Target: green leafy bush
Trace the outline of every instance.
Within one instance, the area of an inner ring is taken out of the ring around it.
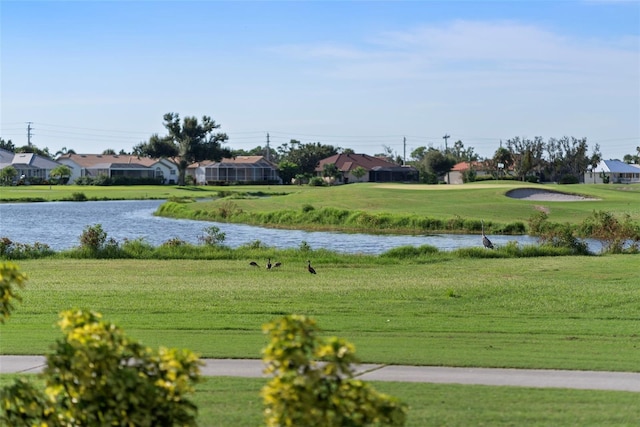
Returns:
[[[55,343],[52,354],[47,355],[47,365],[43,374],[47,386],[44,392],[37,389],[28,382],[21,380],[2,390],[2,402],[3,411],[0,420],[9,425],[85,426],[196,426],[197,407],[186,397],[194,391],[194,385],[199,379],[199,367],[201,363],[196,355],[189,351],[161,348],[156,352],[127,337],[122,330],[113,324],[102,320],[100,313],[70,310],[62,313],[59,324],[64,336]]]
[[[30,259],[36,259],[46,257],[54,254],[56,252],[51,249],[49,245],[38,242],[31,245],[15,242],[6,237],[2,237],[0,240],[0,258],[9,260]]]
[[[631,217],[627,214],[620,219],[615,217],[612,213],[604,211],[594,211],[591,216],[585,219],[580,227],[580,231],[581,235],[593,238],[599,240],[602,244],[603,248],[603,252],[613,253],[634,252],[638,252],[640,241],[640,227],[632,221]]]
[[[199,236],[198,240],[205,245],[216,246],[221,245],[225,241],[226,237],[226,233],[222,232],[219,227],[215,226],[211,226],[204,229],[204,235]]]
[[[13,303],[15,301],[21,301],[20,295],[16,292],[16,288],[22,288],[26,285],[27,278],[26,274],[22,273],[15,264],[8,262],[4,262],[0,264],[0,323],[4,323],[10,316],[14,308]]]
[[[406,420],[407,406],[395,398],[378,392],[365,382],[355,379],[352,365],[358,362],[353,344],[337,337],[321,338],[315,321],[302,315],[289,315],[264,325],[263,331],[269,335],[270,341],[263,351],[263,359],[266,365],[265,373],[274,376],[261,391],[265,406],[264,413],[266,425],[270,427],[283,426],[308,426],[319,427],[350,426],[354,427],[378,425],[403,426]]]

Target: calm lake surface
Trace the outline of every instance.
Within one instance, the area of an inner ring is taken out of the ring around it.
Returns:
[[[79,246],[79,239],[85,227],[100,224],[108,236],[119,241],[141,238],[155,247],[173,238],[179,238],[190,243],[199,244],[198,238],[204,235],[204,229],[214,225],[226,234],[225,245],[233,248],[259,240],[266,245],[278,248],[298,248],[304,240],[314,249],[322,248],[344,253],[379,254],[399,246],[419,246],[427,244],[442,250],[452,250],[464,247],[481,246],[481,236],[444,234],[423,236],[357,234],[329,232],[314,232],[274,229],[244,225],[156,217],[152,214],[165,201],[159,200],[134,201],[56,202],[0,204],[0,237],[7,237],[15,242],[30,244],[38,242],[46,244],[56,251]],[[489,236],[495,245],[502,245],[515,240],[521,245],[537,243],[536,239],[529,236],[497,236]]]

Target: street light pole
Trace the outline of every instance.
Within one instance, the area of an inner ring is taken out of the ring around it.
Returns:
[[[443,137],[443,138],[445,141],[445,156],[446,156],[448,152],[447,141],[450,136],[451,135],[445,134]],[[450,178],[449,171],[447,171],[447,184],[450,184]]]

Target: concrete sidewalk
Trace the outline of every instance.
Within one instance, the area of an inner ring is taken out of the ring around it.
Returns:
[[[587,371],[503,369],[481,368],[456,368],[442,367],[363,364],[356,367],[358,378],[369,381],[382,381],[444,383],[478,385],[532,387],[541,388],[557,388],[609,390],[640,392],[640,373]],[[245,359],[202,359],[206,363],[201,369],[202,376],[263,377],[267,378],[263,373],[264,364],[261,360]],[[40,373],[45,365],[45,356],[0,356],[0,373]]]

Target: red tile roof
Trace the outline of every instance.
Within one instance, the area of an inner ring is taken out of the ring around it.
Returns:
[[[376,167],[397,167],[398,165],[379,158],[364,154],[347,154],[341,153],[321,160],[315,170],[318,171],[323,171],[325,164],[335,164],[338,169],[343,172],[347,172],[351,171],[359,166],[363,167],[366,170],[370,170]]]

